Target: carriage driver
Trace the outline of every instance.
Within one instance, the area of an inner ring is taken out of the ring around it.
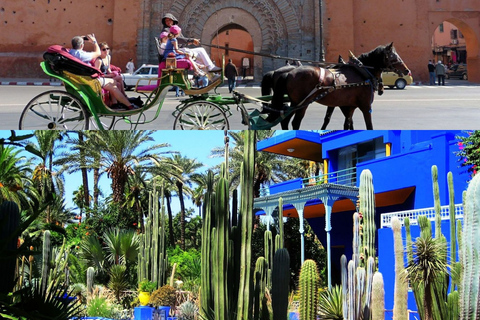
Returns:
[[[207,53],[203,47],[188,48],[184,48],[185,45],[193,44],[198,47],[200,43],[199,39],[186,38],[181,33],[177,38],[179,46],[186,52],[191,56],[195,58],[202,64],[206,66],[208,72],[220,72],[222,69],[214,64]],[[163,27],[162,32],[164,31],[169,32],[170,27],[174,25],[178,25],[178,19],[170,13],[166,13],[162,20]]]

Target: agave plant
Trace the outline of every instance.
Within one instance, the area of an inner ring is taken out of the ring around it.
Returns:
[[[80,310],[81,304],[77,303],[76,299],[71,299],[71,292],[68,292],[59,285],[52,288],[48,292],[42,289],[40,281],[34,281],[31,286],[27,286],[14,293],[14,303],[8,304],[3,301],[0,302],[0,318],[15,319],[44,320],[50,319],[53,320],[67,320],[80,315]]]
[[[198,312],[198,308],[194,302],[190,301],[186,301],[180,305],[178,309],[179,309],[180,314],[178,318],[178,320],[192,320],[196,319],[196,315]]]
[[[342,297],[342,291],[341,287],[337,285],[333,287],[329,290],[322,291],[319,296],[319,318],[329,320],[343,320]]]

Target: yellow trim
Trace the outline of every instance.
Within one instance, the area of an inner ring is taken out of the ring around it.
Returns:
[[[328,183],[328,159],[324,159],[323,171],[324,175],[324,183]]]
[[[392,144],[390,143],[386,143],[386,154],[387,158],[389,156],[391,156],[391,150]]]

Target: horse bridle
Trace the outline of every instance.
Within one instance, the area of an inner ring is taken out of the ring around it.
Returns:
[[[407,71],[408,69],[408,68],[403,61],[398,55],[397,53],[392,50],[390,50],[390,51],[385,57],[387,67],[383,70],[392,70],[396,73],[400,75],[404,73],[401,71],[396,67],[394,66],[401,64]]]

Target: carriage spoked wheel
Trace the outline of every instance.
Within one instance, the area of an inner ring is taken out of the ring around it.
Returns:
[[[221,107],[213,103],[205,101],[196,101],[187,104],[179,111],[175,119],[173,129],[178,130],[229,130],[229,123],[225,113]]]
[[[117,119],[115,116],[110,116],[98,115],[100,121],[102,125],[104,130],[109,130],[113,129]],[[100,130],[99,126],[93,116],[90,116],[90,130]]]
[[[89,114],[80,100],[68,92],[57,90],[53,90],[39,94],[30,101],[24,109],[21,115],[19,123],[19,129],[36,130],[85,130],[89,128]]]

